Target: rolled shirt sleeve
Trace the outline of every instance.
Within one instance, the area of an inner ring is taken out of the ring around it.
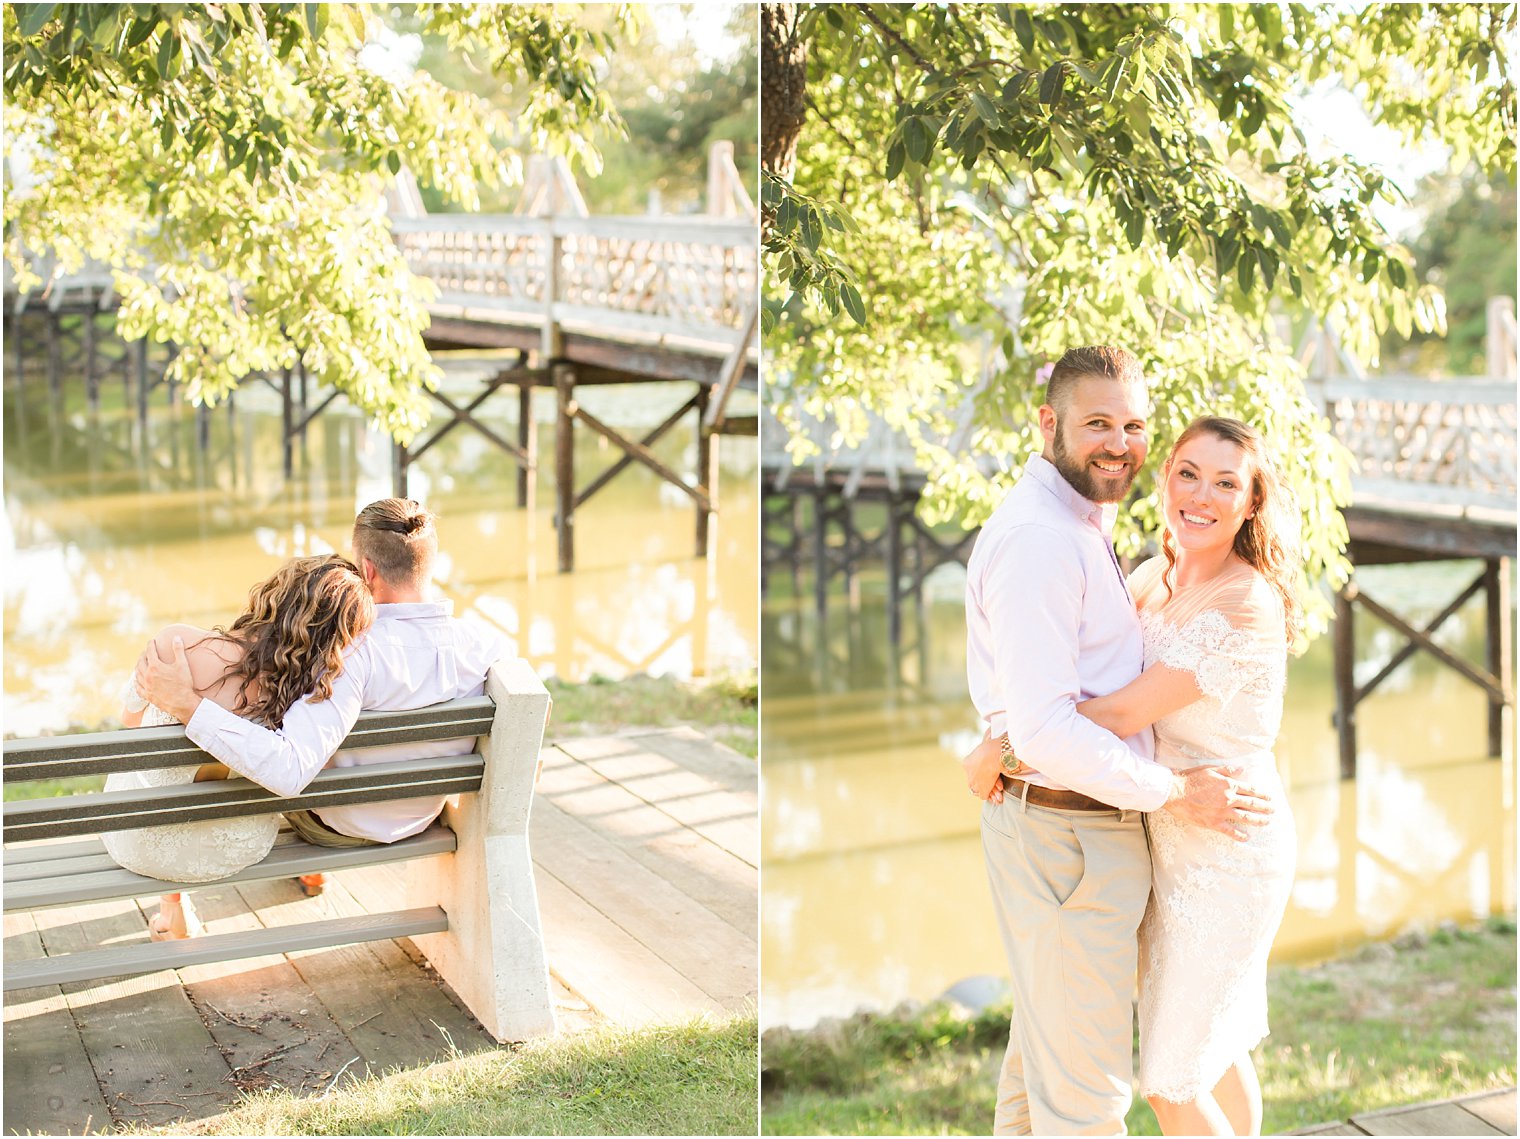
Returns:
[[[1085,697],[1078,669],[1085,575],[1079,556],[1067,537],[1041,527],[1023,526],[1006,534],[997,549],[983,597],[983,607],[991,631],[997,689],[1002,693],[1006,731],[1019,758],[1056,783],[1122,809],[1154,810],[1164,804],[1173,782],[1169,770],[1137,754],[1127,744],[1077,711],[1076,704]]]
[[[211,701],[203,698],[186,726],[186,737],[235,772],[284,797],[302,793],[350,733],[362,708],[367,659],[360,645],[346,654],[344,670],[334,681],[330,698],[316,703],[308,698],[299,699],[286,711],[281,729],[272,730],[239,717]]]

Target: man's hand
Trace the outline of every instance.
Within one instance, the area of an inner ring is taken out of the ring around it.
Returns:
[[[172,641],[170,658],[166,659],[160,656],[156,642],[151,642],[138,659],[133,679],[137,691],[147,700],[183,723],[188,723],[202,699],[195,690],[182,639],[176,635]]]
[[[989,734],[969,753],[960,761],[972,794],[978,798],[1000,804],[1003,798],[1002,766],[1000,745],[991,738]]]
[[[1242,842],[1248,839],[1246,827],[1265,825],[1274,811],[1269,795],[1240,783],[1241,767],[1224,768],[1200,766],[1176,772],[1173,790],[1166,804],[1167,809],[1184,821],[1215,830]]]

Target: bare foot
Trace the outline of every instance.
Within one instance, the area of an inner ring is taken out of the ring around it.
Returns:
[[[189,901],[185,899],[179,902],[161,901],[159,912],[149,920],[150,940],[157,942],[184,939],[199,936],[204,932],[202,923]]]

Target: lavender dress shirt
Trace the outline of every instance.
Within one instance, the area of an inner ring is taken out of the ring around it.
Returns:
[[[969,561],[967,585],[968,677],[971,698],[995,737],[1006,730],[1018,757],[1036,770],[1027,778],[1031,784],[1079,791],[1121,809],[1155,810],[1169,797],[1172,773],[1153,760],[1154,745],[1150,728],[1123,741],[1076,712],[1077,702],[1119,689],[1142,673],[1144,651],[1140,623],[1109,539],[1117,507],[1097,505],[1080,495],[1047,459],[1037,456],[980,532]]]

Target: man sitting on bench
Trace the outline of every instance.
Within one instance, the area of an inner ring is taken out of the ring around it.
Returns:
[[[237,716],[195,692],[182,645],[176,637],[167,661],[151,644],[139,660],[133,680],[140,695],[184,723],[187,737],[230,769],[279,795],[299,795],[324,767],[366,764],[394,759],[465,754],[473,748],[473,738],[338,751],[362,710],[411,710],[453,699],[482,695],[489,665],[507,655],[502,635],[452,618],[452,602],[423,600],[438,548],[434,516],[415,501],[389,497],[367,505],[356,517],[352,535],[353,557],[376,603],[376,620],[368,633],[346,652],[344,668],[326,701],[299,700],[287,710],[281,728],[272,730]],[[319,846],[340,847],[394,842],[421,832],[442,812],[442,796],[293,811],[285,816],[302,839]],[[322,875],[307,875],[300,880],[308,893],[321,892]]]

